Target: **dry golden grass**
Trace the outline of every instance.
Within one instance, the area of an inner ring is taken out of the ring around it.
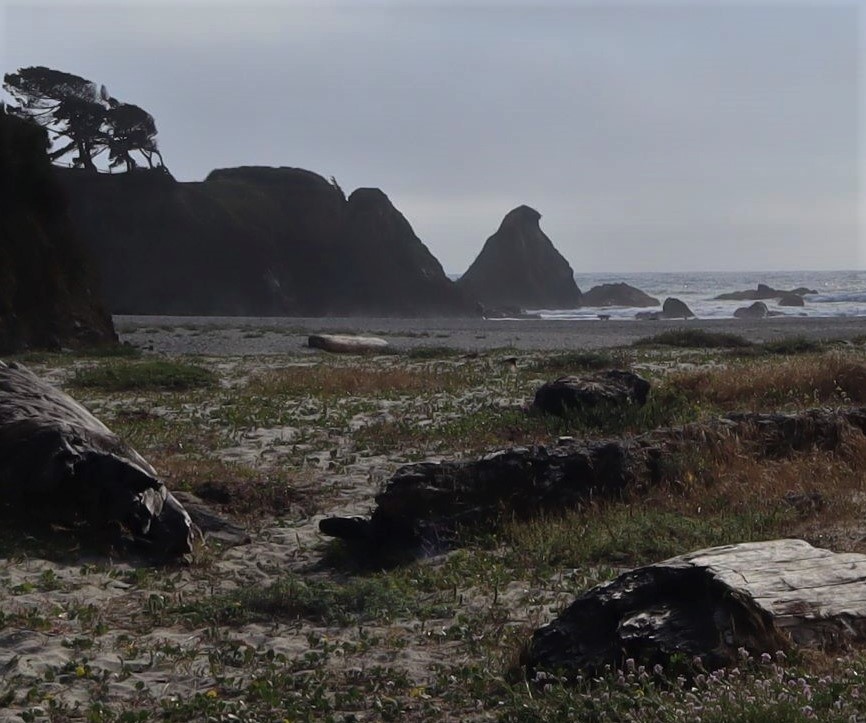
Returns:
[[[836,352],[822,355],[807,355],[783,359],[770,359],[729,366],[675,373],[669,377],[668,384],[691,400],[727,408],[746,407],[758,409],[777,408],[781,405],[794,406],[812,406],[819,404],[866,403],[866,363],[861,356]]]
[[[171,454],[152,461],[168,487],[173,490],[186,490],[198,495],[210,503],[214,503],[236,515],[248,516],[297,514],[306,517],[320,511],[322,500],[313,491],[312,480],[301,473],[277,471],[260,471],[244,465],[233,464],[215,459],[192,458],[178,454]]]
[[[420,369],[402,368],[376,369],[353,367],[321,366],[307,367],[289,367],[257,375],[249,381],[248,391],[254,395],[315,395],[336,396],[383,395],[397,393],[411,393],[455,391],[469,384],[468,373],[452,368],[428,368]]]
[[[866,480],[861,472],[866,466],[866,436],[853,428],[844,432],[842,442],[832,451],[815,449],[781,458],[764,456],[760,442],[750,436],[718,438],[704,445],[669,452],[661,483],[626,494],[623,499],[590,501],[581,508],[529,521],[514,521],[505,525],[504,534],[525,566],[541,570],[569,566],[614,564],[632,566],[653,562],[691,550],[722,544],[794,536],[836,550],[865,551]]]
[[[711,449],[695,450],[694,454],[680,455],[670,469],[677,470],[660,486],[650,491],[641,503],[683,514],[732,516],[783,511],[791,511],[790,523],[777,530],[777,534],[792,534],[807,521],[819,527],[859,519],[866,504],[863,493],[866,488],[866,437],[858,430],[851,428],[843,432],[842,442],[832,451],[815,449],[781,458],[766,458],[759,451],[760,445],[747,438],[729,437]]]

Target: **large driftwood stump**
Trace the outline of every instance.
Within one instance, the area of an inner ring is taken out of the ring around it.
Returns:
[[[679,450],[701,447],[709,450],[733,436],[745,441],[755,457],[782,457],[812,449],[835,450],[849,435],[866,433],[866,408],[814,409],[792,414],[735,413],[709,421],[661,429],[631,439],[572,441],[551,447],[539,446],[514,448],[492,453],[479,459],[416,463],[399,468],[375,499],[376,506],[370,518],[324,518],[319,525],[324,534],[364,544],[364,555],[391,558],[394,551],[409,554],[425,554],[461,544],[462,533],[497,524],[499,519],[526,518],[541,514],[554,514],[575,507],[593,497],[615,497],[627,489],[654,485],[664,477],[665,467]]]
[[[190,553],[196,530],[185,510],[168,491],[151,465],[75,400],[42,380],[21,365],[0,363],[0,503],[44,519],[68,522],[84,521],[96,527],[119,523],[154,555],[172,557]]]
[[[619,492],[652,466],[653,449],[641,445],[617,441],[600,441],[583,444],[571,444],[549,449],[544,447],[516,448],[491,454],[474,461],[411,464],[398,469],[383,491],[376,496],[376,507],[369,521],[356,518],[326,518],[319,523],[324,534],[369,544],[373,554],[397,551],[413,554],[427,554],[458,544],[456,537],[463,529],[477,530],[502,515],[526,518],[543,512],[573,507],[593,493],[610,496]]]
[[[757,656],[794,644],[831,650],[866,640],[866,555],[834,552],[816,548],[801,540],[790,539],[730,545],[702,550],[630,571],[579,596],[556,620],[534,632],[524,661],[531,675],[539,670],[556,671],[569,675],[596,671],[605,665],[621,666],[626,657],[649,663],[666,662],[674,655],[698,656],[710,670],[737,662],[740,647]]]
[[[609,408],[633,405],[642,406],[646,402],[650,389],[650,383],[638,375],[628,371],[618,370],[611,370],[594,375],[588,376],[565,376],[544,384],[536,391],[532,408],[545,413],[566,417],[569,413],[595,408]]]

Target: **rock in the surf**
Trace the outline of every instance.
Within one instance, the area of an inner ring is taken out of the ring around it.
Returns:
[[[583,294],[581,298],[581,306],[596,307],[609,307],[613,306],[630,307],[648,307],[661,305],[659,300],[628,284],[620,282],[603,284],[593,287]]]
[[[767,305],[761,301],[756,301],[747,307],[740,307],[735,310],[734,317],[740,319],[761,319],[766,318],[769,314]]]

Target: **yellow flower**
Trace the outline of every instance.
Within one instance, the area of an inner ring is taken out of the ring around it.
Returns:
[[[217,693],[216,689],[211,689],[206,692],[206,697],[210,698],[214,698],[218,697],[218,693]]]
[[[76,676],[80,678],[85,676],[87,672],[85,667],[82,665],[78,665],[75,670],[75,672]]]

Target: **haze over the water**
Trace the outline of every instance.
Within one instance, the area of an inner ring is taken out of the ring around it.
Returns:
[[[189,1],[172,3],[0,0],[2,72],[43,64],[106,84],[113,96],[140,105],[155,116],[165,162],[179,180],[201,180],[214,167],[255,164],[298,166],[335,178],[347,192],[362,185],[382,187],[449,273],[464,271],[508,210],[524,202],[542,212],[542,228],[578,272],[866,268],[866,250],[858,232],[861,2],[634,2],[630,3],[421,1],[328,3],[319,1],[258,3]]]

